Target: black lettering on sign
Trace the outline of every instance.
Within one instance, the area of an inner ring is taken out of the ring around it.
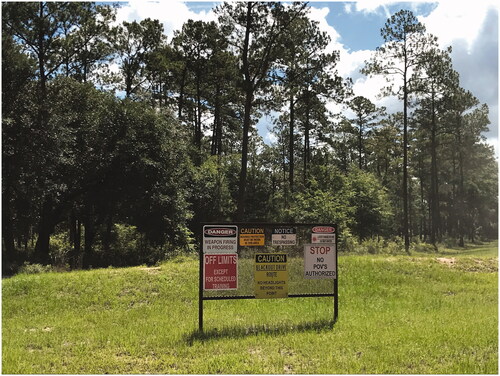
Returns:
[[[236,237],[237,235],[237,227],[235,226],[204,226],[203,230],[203,234],[205,238],[210,237]]]
[[[287,261],[287,254],[257,254],[256,257],[256,263],[286,263]]]
[[[264,234],[264,228],[240,228],[240,234]]]

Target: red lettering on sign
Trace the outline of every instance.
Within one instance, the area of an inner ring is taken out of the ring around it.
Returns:
[[[335,232],[335,228],[330,226],[316,226],[312,228],[312,232],[315,233],[333,233]]]
[[[322,255],[327,254],[331,251],[331,247],[327,246],[311,246],[310,249],[310,253],[314,255],[315,254],[320,254]]]

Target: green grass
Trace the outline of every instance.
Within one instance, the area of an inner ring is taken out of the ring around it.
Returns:
[[[164,263],[158,268],[142,267],[28,275],[21,274],[2,281],[2,373],[101,374],[105,373],[260,374],[298,373],[303,374],[361,373],[448,374],[498,374],[498,272],[496,243],[481,247],[462,251],[444,250],[437,254],[418,254],[410,256],[340,256],[339,261],[339,319],[332,329],[330,325],[333,309],[332,298],[306,298],[263,300],[205,301],[204,335],[198,334],[198,260],[187,257],[180,257]]]
[[[466,245],[466,247],[457,249],[453,248],[448,248],[444,247],[439,249],[439,253],[445,254],[453,256],[483,256],[498,257],[498,241],[489,243],[485,244],[474,244]]]

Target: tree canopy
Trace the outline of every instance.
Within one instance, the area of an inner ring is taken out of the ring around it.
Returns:
[[[353,93],[350,79],[338,75],[339,51],[325,52],[329,38],[310,17],[308,3],[254,2],[226,2],[216,7],[217,21],[188,21],[168,40],[158,19],[114,23],[118,4],[83,2],[7,2],[2,5],[2,252],[4,272],[11,272],[24,262],[65,265],[73,268],[152,263],[166,257],[169,253],[196,248],[200,223],[208,221],[325,221],[338,223],[344,244],[371,239],[403,239],[407,252],[414,241],[435,244],[449,238],[460,244],[497,235],[497,162],[483,135],[489,125],[489,108],[461,86],[448,49],[439,49],[436,36],[429,35],[410,10],[403,10],[390,17],[380,33],[384,40],[361,72],[367,75],[381,75],[389,80],[381,94],[399,97],[402,111],[390,114],[364,97]],[[265,142],[255,128],[260,117],[274,113],[273,142]],[[331,102],[344,107],[354,116],[329,111]]]

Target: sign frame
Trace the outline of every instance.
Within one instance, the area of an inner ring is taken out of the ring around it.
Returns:
[[[283,228],[292,227],[298,228],[303,227],[309,228],[312,235],[314,228],[334,228],[333,233],[335,233],[335,274],[336,278],[333,281],[333,291],[324,293],[288,294],[286,298],[323,297],[333,297],[333,319],[331,323],[331,328],[337,322],[339,311],[338,284],[338,252],[337,243],[339,236],[338,225],[330,223],[303,223],[285,222],[287,223],[277,222],[270,223],[264,222],[205,222],[200,224],[199,269],[199,321],[199,332],[203,334],[203,317],[204,301],[213,300],[253,299],[257,299],[255,295],[237,295],[215,296],[204,296],[204,254],[203,231],[205,226],[236,226],[238,234],[237,239],[237,255],[241,249],[246,247],[240,245],[239,232],[240,228],[262,228],[271,230],[279,227]],[[278,248],[275,252],[281,252]],[[267,241],[271,239],[266,237]]]

